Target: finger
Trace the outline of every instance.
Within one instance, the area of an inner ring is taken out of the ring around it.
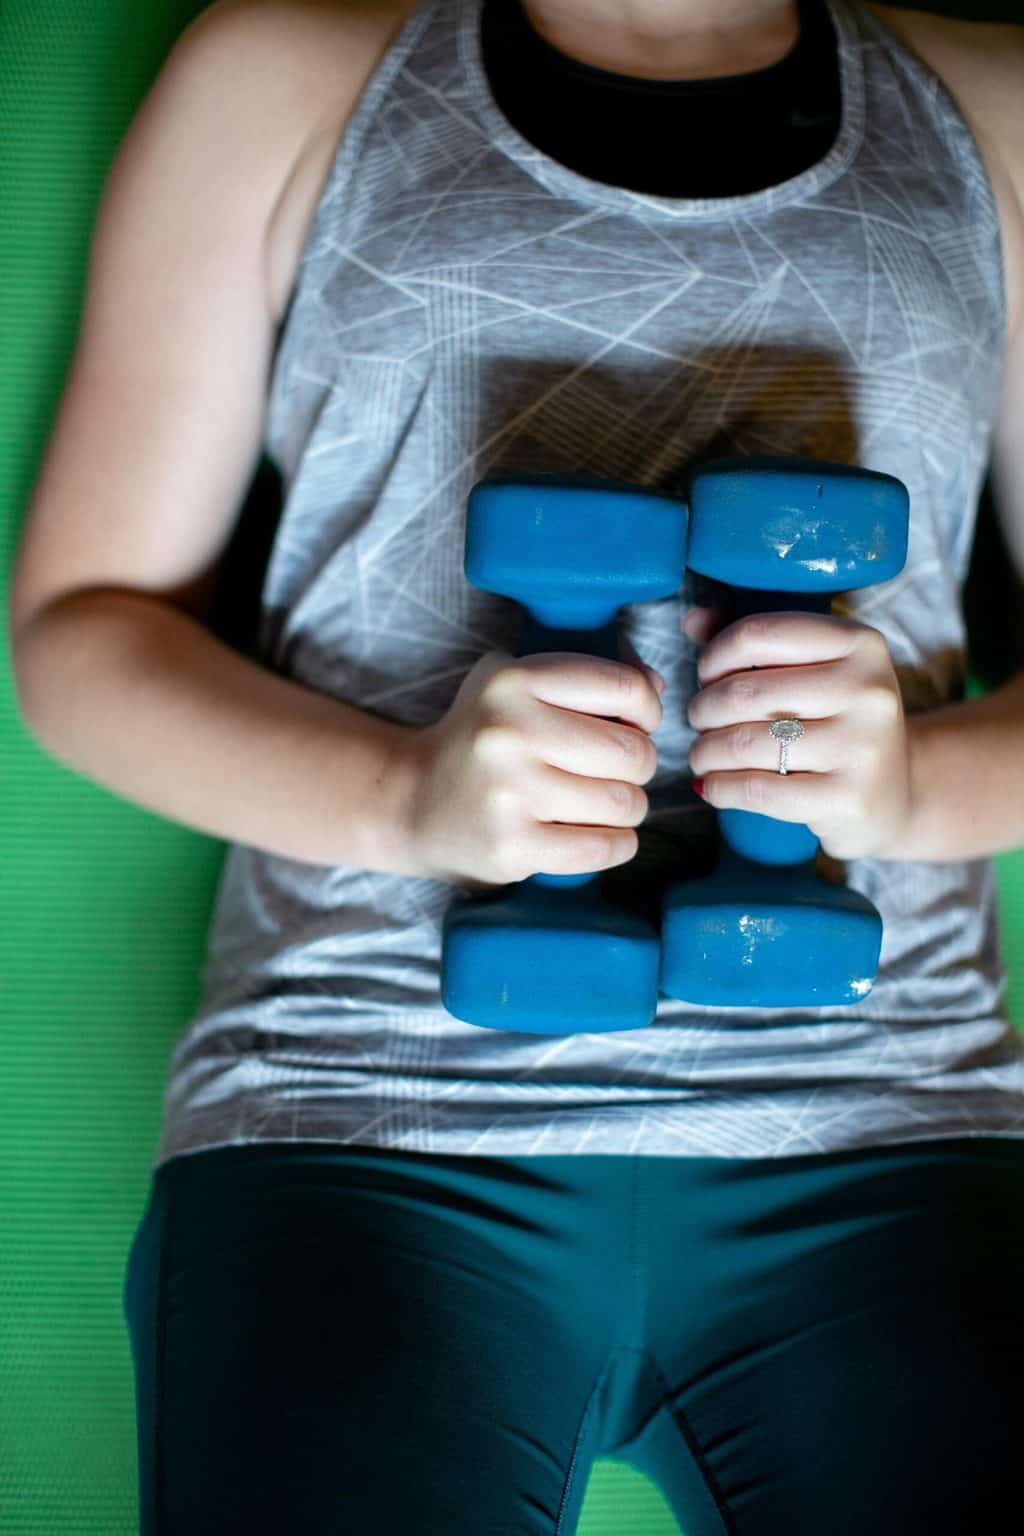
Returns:
[[[711,607],[693,606],[685,611],[681,620],[681,629],[691,641],[701,646],[705,645],[724,627],[730,622],[729,615],[725,610]]]
[[[766,614],[755,614],[734,620],[718,633],[704,649],[698,661],[698,678],[706,685],[733,672],[772,666],[805,664],[846,658],[861,645],[861,634],[868,628],[856,621],[831,615],[821,615],[789,610]]]
[[[557,708],[539,718],[534,728],[537,754],[541,761],[570,775],[639,784],[647,782],[657,770],[657,750],[649,732],[632,728],[623,720],[624,730],[609,730],[605,719],[581,711]]]
[[[838,662],[819,665],[791,666],[731,674],[694,694],[687,705],[687,716],[693,729],[702,732],[751,721],[796,717],[804,724],[809,719],[825,719],[840,715],[850,707],[861,685],[856,677]]]
[[[700,777],[718,771],[754,770],[778,771],[781,743],[770,735],[769,721],[747,722],[703,732],[694,740],[689,753],[689,762],[693,775]],[[804,735],[787,745],[787,772],[829,772],[843,767],[850,759],[850,738],[840,719],[804,722]]]
[[[749,770],[733,772],[715,772],[704,776],[702,793],[705,800],[717,809],[739,809],[795,823],[826,825],[837,816],[839,789],[835,775],[828,773],[775,773]]]
[[[636,855],[639,844],[638,833],[632,828],[617,829],[603,828],[596,831],[591,824],[575,825],[539,823],[534,828],[531,840],[537,861],[533,866],[538,873],[563,874],[614,868],[631,861]]]
[[[535,699],[574,716],[591,715],[620,721],[648,733],[657,730],[662,721],[662,708],[655,689],[642,680],[638,669],[614,659],[595,657],[581,652],[551,651],[526,654],[516,659],[514,674],[525,674],[528,693]],[[503,686],[507,698],[521,697],[522,678]]]
[[[536,775],[536,793],[531,794],[532,813],[537,822],[564,825],[580,825],[620,827],[635,827],[646,818],[649,807],[648,798],[643,788],[630,782],[593,777],[563,770],[549,764],[542,764]]]

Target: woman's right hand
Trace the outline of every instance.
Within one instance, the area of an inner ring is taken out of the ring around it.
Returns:
[[[646,817],[649,799],[641,787],[656,771],[657,755],[650,735],[661,723],[662,707],[649,668],[573,652],[543,652],[516,658],[501,650],[485,653],[465,679],[443,719],[418,731],[411,741],[414,769],[408,807],[407,871],[420,876],[487,890],[522,880],[536,873],[563,875],[604,870],[630,861],[638,850],[636,827]]]

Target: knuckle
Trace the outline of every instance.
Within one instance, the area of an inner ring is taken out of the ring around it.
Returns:
[[[517,658],[499,664],[488,678],[481,691],[481,697],[490,700],[504,700],[521,689],[525,675],[524,669]]]
[[[640,676],[636,668],[628,665],[611,663],[608,668],[609,681],[613,689],[622,700],[631,701],[636,697],[640,680]]]
[[[869,653],[879,655],[888,654],[888,644],[882,632],[873,626],[862,624],[857,633],[857,642],[860,648]]]
[[[772,620],[764,615],[756,614],[745,617],[742,627],[744,638],[755,643],[767,640],[771,637],[773,627]]]
[[[473,750],[478,759],[490,765],[507,761],[510,755],[518,750],[521,740],[521,734],[517,727],[506,721],[488,720],[483,723],[477,732],[473,744]]]
[[[759,728],[749,723],[743,723],[733,729],[730,735],[730,747],[733,758],[737,760],[747,757],[754,748],[758,745],[761,732]]]
[[[729,680],[726,686],[727,697],[730,703],[737,705],[747,705],[754,699],[758,685],[754,679],[746,674],[738,674]]]
[[[633,765],[637,763],[646,756],[646,740],[641,733],[632,730],[624,729],[616,733],[618,742],[624,754]]]
[[[876,720],[891,721],[898,717],[901,705],[899,697],[892,689],[881,684],[867,686],[863,689],[860,702],[864,710]]]
[[[621,815],[629,815],[635,805],[633,787],[620,781],[612,781],[608,787],[609,796],[614,812]]]
[[[760,812],[763,808],[766,800],[764,779],[758,775],[746,775],[742,781],[741,798],[745,808]]]
[[[642,746],[638,751],[631,764],[622,764],[619,771],[620,775],[634,785],[645,783],[653,777],[657,766],[657,756],[655,751]]]
[[[617,810],[626,822],[634,825],[643,820],[647,814],[648,798],[645,792],[637,786],[625,783],[615,783],[613,791],[613,798]]]

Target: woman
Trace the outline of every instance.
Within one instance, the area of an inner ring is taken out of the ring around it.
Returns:
[[[594,1457],[619,1455],[658,1482],[686,1533],[986,1530],[1020,1496],[1023,1070],[1020,1040],[1004,1013],[990,852],[1024,843],[1020,760],[1024,677],[983,701],[963,702],[962,583],[978,489],[994,438],[1011,505],[1019,484],[1024,161],[1015,114],[1023,55],[1017,33],[852,3],[458,0],[353,7],[220,2],[181,38],[121,148],[97,230],[83,333],[21,550],[12,610],[22,710],[46,749],[135,801],[229,841],[198,1011],[174,1052],[149,1204],[131,1251],[124,1295],[136,1370],[142,1532],[508,1531],[563,1536],[574,1529]],[[716,808],[748,805],[810,827],[884,916],[885,942],[873,991],[849,1008],[710,1010],[663,998],[648,1030],[540,1035],[478,1028],[445,1012],[437,992],[441,923],[455,886],[494,887],[536,871],[621,870],[621,897],[652,903]],[[905,573],[838,602],[829,618],[783,613],[758,630],[695,593],[630,612],[622,664],[561,653],[514,662],[519,609],[465,582],[463,522],[468,491],[490,469],[586,472],[671,489],[690,466],[721,452],[798,454],[884,470],[907,484],[913,512]],[[281,468],[286,498],[262,593],[257,666],[206,629],[214,573],[261,442]],[[782,777],[767,724],[782,705],[805,725]],[[689,767],[706,804],[679,784]]]

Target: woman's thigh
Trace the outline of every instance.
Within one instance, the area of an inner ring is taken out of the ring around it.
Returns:
[[[648,1345],[664,1381],[664,1408],[637,1445],[617,1452],[663,1486],[688,1536],[821,1536],[911,1536],[964,1536],[1010,1529],[1024,1517],[1024,1141],[992,1137],[915,1143],[845,1154],[755,1161],[647,1159],[639,1182],[648,1284]],[[691,1457],[699,1462],[717,1519],[672,1488]]]
[[[574,1509],[566,1490],[580,1477],[577,1450],[593,1387],[607,1365],[609,1329],[617,1329],[615,1290],[629,1270],[632,1160],[601,1158],[602,1179],[580,1159],[448,1158],[346,1147],[265,1145],[215,1150],[173,1160],[159,1171],[129,1258],[124,1297],[135,1367],[142,1536],[400,1536],[416,1529],[447,1536],[549,1536],[574,1529]],[[607,1245],[621,1254],[618,1266],[594,1262]]]
[[[460,1536],[573,1536],[592,1461],[605,1454],[633,1463],[663,1489],[686,1536],[950,1533],[990,1528],[984,1517],[1024,1500],[1016,1457],[1023,1442],[1024,1143],[991,1138],[789,1159],[439,1156],[317,1144],[226,1148],[175,1159],[159,1171],[129,1259],[124,1296],[135,1364],[142,1536],[287,1533],[291,1536],[396,1536],[412,1528]]]

